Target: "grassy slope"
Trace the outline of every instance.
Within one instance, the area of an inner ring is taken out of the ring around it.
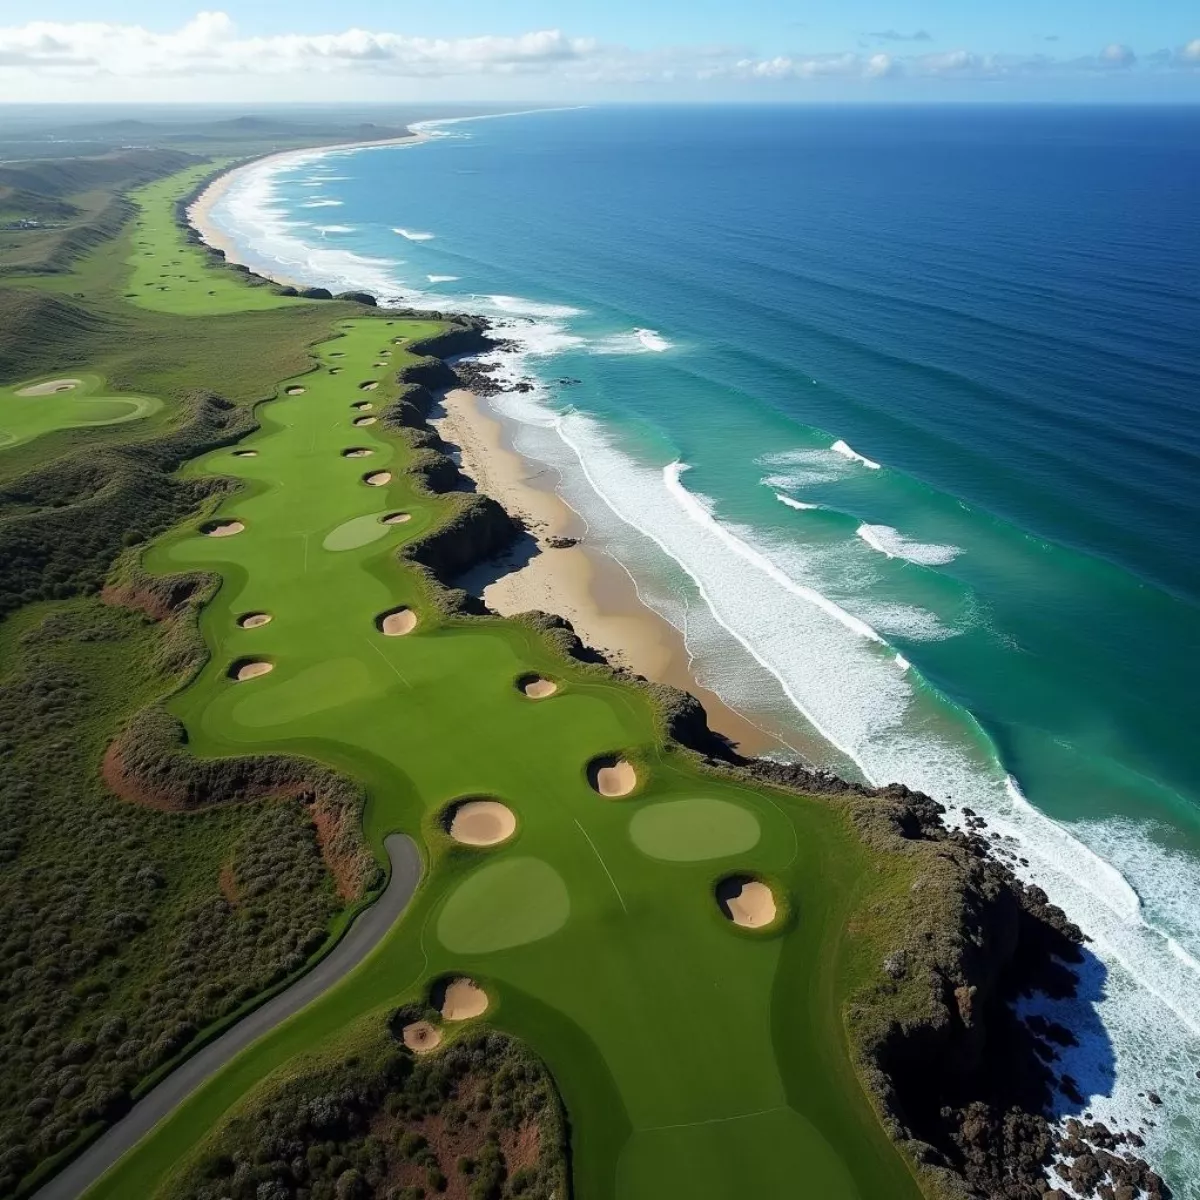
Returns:
[[[779,1194],[805,1179],[824,1196],[901,1196],[915,1192],[905,1167],[882,1133],[847,1062],[840,1011],[849,987],[858,982],[857,946],[843,941],[848,913],[862,898],[867,856],[831,806],[716,781],[661,745],[655,712],[644,694],[564,660],[533,631],[513,621],[443,619],[416,573],[396,562],[394,551],[438,520],[446,502],[415,491],[403,470],[405,449],[381,424],[355,430],[352,402],[385,402],[394,388],[379,352],[422,330],[371,318],[341,324],[341,338],[318,347],[318,371],[291,379],[306,392],[266,405],[252,460],[218,451],[189,470],[240,475],[248,485],[220,511],[248,526],[237,538],[208,540],[193,526],[166,537],[147,558],[156,572],[198,567],[220,571],[226,583],[203,617],[213,662],[174,703],[201,755],[283,750],[317,756],[367,782],[369,836],[423,827],[431,853],[429,880],[383,946],[352,978],[254,1047],[187,1102],[93,1191],[97,1197],[150,1193],[224,1111],[271,1071],[335,1034],[356,1016],[412,998],[439,971],[469,971],[491,986],[496,1025],[528,1039],[554,1070],[573,1119],[577,1184],[580,1196]],[[671,864],[646,857],[630,841],[629,818],[647,803],[700,796],[718,798],[754,814],[763,832],[756,847],[733,858]],[[725,924],[710,896],[715,877],[734,868],[764,872],[787,889],[793,914],[781,934],[742,935]],[[435,815],[453,797],[481,793],[502,796],[522,819],[517,839],[492,852],[455,850],[437,830]],[[646,784],[633,801],[601,801],[587,785],[583,769],[591,756],[620,747],[637,757]],[[413,521],[356,550],[326,551],[323,539],[349,520],[397,509],[410,511]],[[406,639],[383,639],[374,628],[375,615],[402,602],[418,609],[422,624]],[[529,669],[551,674],[563,685],[554,699],[533,704],[512,686]],[[227,665],[244,654],[272,659],[273,674],[243,685],[226,678]],[[472,947],[463,932],[491,926],[493,942],[527,939],[505,948]],[[237,630],[235,615],[258,608],[273,612],[270,626]],[[394,470],[388,489],[364,487],[364,471]],[[350,445],[374,450],[367,460],[340,457]],[[374,393],[357,390],[366,379],[381,381]]]

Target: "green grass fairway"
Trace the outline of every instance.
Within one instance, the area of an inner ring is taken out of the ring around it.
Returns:
[[[370,397],[380,411],[395,393],[392,373],[405,357],[394,341],[429,333],[429,325],[380,317],[340,322],[337,338],[314,348],[318,365],[259,408],[261,432],[193,463],[188,472],[236,476],[245,485],[209,518],[245,526],[232,537],[207,537],[201,519],[161,539],[146,555],[148,569],[164,573],[199,568],[219,572],[225,582],[201,621],[212,661],[171,704],[187,727],[193,753],[210,756],[279,751],[315,756],[361,779],[369,789],[367,832],[376,848],[390,831],[409,831],[428,847],[428,873],[408,910],[369,959],[346,980],[248,1050],[194,1094],[88,1193],[94,1197],[150,1196],[245,1094],[300,1052],[317,1050],[355,1020],[418,997],[443,972],[467,973],[483,982],[493,1000],[487,1020],[527,1040],[552,1068],[571,1114],[576,1191],[580,1200],[728,1200],[729,1196],[905,1199],[919,1195],[905,1164],[886,1138],[850,1066],[841,1014],[845,997],[880,963],[877,947],[847,934],[848,919],[874,889],[907,886],[903,876],[880,872],[839,812],[824,802],[784,796],[703,774],[686,755],[663,748],[649,695],[561,657],[531,627],[497,618],[445,619],[435,608],[420,575],[396,560],[396,550],[440,522],[456,501],[415,491],[405,470],[406,443],[380,425],[353,427],[363,381],[380,381]],[[733,871],[755,872],[784,892],[785,921],[767,934],[737,929],[723,918],[712,895],[716,880]],[[452,843],[437,819],[448,804],[467,796],[495,796],[517,815],[517,833],[503,845],[479,850]],[[640,786],[634,799],[604,800],[588,785],[587,763],[618,749],[636,764]],[[401,605],[417,613],[417,626],[405,636],[383,637],[376,619]],[[554,697],[533,702],[515,684],[530,672],[558,681]],[[228,669],[241,660],[269,662],[271,673],[236,683]],[[262,611],[271,623],[245,630],[237,619]],[[364,475],[392,472],[384,487],[366,486]],[[385,526],[379,518],[401,510],[409,522]],[[389,368],[371,368],[383,349],[393,349]]]
[[[239,274],[216,266],[205,250],[182,240],[175,220],[174,205],[180,194],[185,194],[222,164],[206,163],[131,192],[131,196],[141,210],[131,230],[133,253],[128,262],[131,272],[126,285],[126,299],[140,307],[183,316],[209,315],[263,310],[305,303],[295,298],[278,296],[270,287],[250,287]]]
[[[113,425],[136,420],[159,410],[162,406],[161,400],[148,396],[106,393],[104,380],[98,375],[63,372],[62,376],[30,380],[8,387],[0,387],[0,452],[54,431],[89,426]],[[45,388],[60,381],[70,389],[39,394],[39,388]]]

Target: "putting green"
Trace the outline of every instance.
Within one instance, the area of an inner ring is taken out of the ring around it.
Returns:
[[[540,940],[554,934],[566,924],[570,911],[570,900],[566,884],[559,873],[546,862],[532,858],[509,858],[480,868],[450,894],[437,922],[437,936],[445,947],[455,953],[470,955],[494,952]]]
[[[554,1072],[570,1115],[576,1200],[685,1195],[691,1200],[791,1194],[809,1177],[824,1200],[912,1200],[918,1194],[902,1159],[886,1137],[850,1066],[841,1011],[848,994],[879,971],[879,949],[845,932],[871,889],[889,885],[840,812],[823,801],[778,795],[703,771],[691,756],[665,746],[651,695],[563,656],[533,627],[497,618],[445,616],[427,579],[397,553],[456,515],[463,496],[429,494],[406,470],[410,445],[384,423],[354,428],[361,380],[379,378],[371,399],[382,413],[400,392],[391,371],[407,362],[404,341],[433,333],[439,324],[380,315],[337,323],[335,337],[313,348],[316,370],[281,382],[277,398],[258,407],[261,428],[239,447],[217,450],[185,468],[188,477],[231,476],[245,483],[215,510],[156,541],[143,558],[149,571],[216,570],[224,582],[200,619],[212,659],[170,703],[198,756],[289,753],[321,759],[362,783],[368,795],[365,830],[377,850],[388,833],[406,831],[427,844],[427,875],[406,911],[362,966],[205,1082],[88,1192],[93,1197],[152,1196],[239,1100],[301,1054],[329,1045],[351,1021],[422,997],[436,978],[483,973],[492,1005],[484,1019],[528,1041]],[[778,879],[806,919],[753,939],[730,927],[713,902],[711,857],[730,869]],[[514,838],[482,850],[453,844],[438,820],[448,804],[466,795],[511,798],[521,820]],[[622,803],[601,802],[587,780],[586,766],[619,748],[637,763],[639,792]],[[383,637],[375,620],[404,606],[419,618],[408,637]],[[552,701],[532,704],[513,682],[534,675],[562,685]],[[363,487],[364,461],[341,457],[353,445],[371,449],[371,470],[392,474],[382,487]],[[269,660],[272,672],[238,684],[227,677],[231,663]],[[236,537],[206,538],[202,524],[235,519],[246,526]],[[238,617],[269,612],[271,623],[242,629]],[[394,345],[388,370],[370,371],[386,345]],[[408,513],[404,524],[386,525],[381,515]]]
[[[359,548],[386,536],[389,530],[383,519],[388,514],[384,512],[356,517],[339,525],[324,538],[322,545],[324,549],[332,551],[349,550]]]
[[[753,848],[760,839],[761,829],[757,818],[743,807],[720,800],[699,798],[664,802],[643,808],[636,812],[630,822],[630,835],[635,845],[644,853],[655,859],[680,862],[699,861],[740,854]]]
[[[162,408],[162,401],[154,397],[108,393],[105,389],[105,381],[98,375],[74,375],[64,373],[60,376],[27,381],[8,387],[0,387],[0,450],[11,448],[56,430],[118,424],[142,418]],[[58,383],[63,390],[45,390]]]

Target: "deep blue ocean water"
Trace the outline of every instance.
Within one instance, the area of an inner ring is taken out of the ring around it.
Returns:
[[[1093,1032],[1067,1065],[1094,1093],[1091,1111],[1145,1128],[1153,1152],[1182,1194],[1200,1197],[1200,761],[1194,732],[1200,648],[1200,109],[811,108],[580,109],[443,125],[425,145],[285,158],[241,177],[213,214],[255,264],[290,276],[503,318],[523,350],[504,370],[537,377],[537,391],[501,402],[523,451],[560,469],[564,493],[637,580],[644,597],[684,630],[704,682],[790,740],[797,752],[880,784],[897,779],[985,815],[1021,874],[1040,883],[1093,938],[1101,968],[1072,1019]],[[1117,1057],[1115,1082],[1097,1066],[1109,1039]],[[1168,1102],[1155,1114],[1138,1094],[1150,1087]]]

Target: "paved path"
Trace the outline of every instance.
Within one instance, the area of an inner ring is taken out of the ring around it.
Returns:
[[[310,971],[285,990],[260,1006],[174,1070],[78,1157],[34,1194],[33,1200],[75,1200],[161,1120],[238,1053],[321,995],[359,964],[381,940],[406,907],[420,879],[423,866],[415,843],[405,835],[391,834],[384,842],[393,869],[387,888],[372,906],[360,914],[335,948]]]

